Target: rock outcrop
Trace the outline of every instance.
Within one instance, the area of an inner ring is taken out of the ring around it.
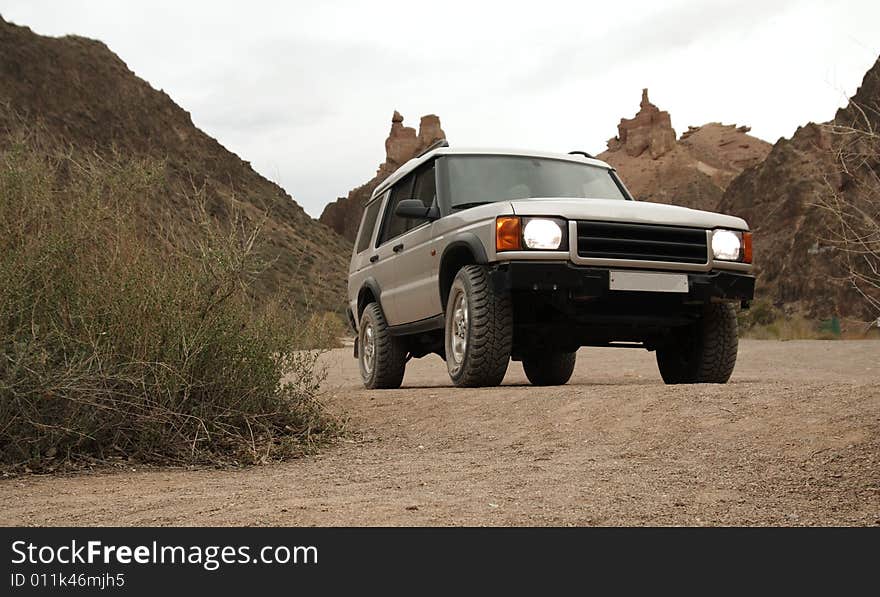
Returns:
[[[671,119],[669,113],[661,110],[648,100],[648,89],[643,89],[639,112],[631,119],[622,118],[618,126],[618,136],[609,140],[608,145],[609,150],[616,151],[622,149],[628,155],[632,157],[638,157],[647,151],[651,158],[656,159],[675,148],[676,134],[671,125]]]
[[[690,126],[677,142],[669,113],[650,103],[646,88],[643,92],[639,111],[633,119],[622,119],[618,127],[618,136],[608,141],[608,149],[597,157],[616,167],[628,188],[638,199],[715,211],[727,185],[746,168],[761,162],[770,150],[770,144],[748,134],[749,127],[711,123],[696,127]]]
[[[384,180],[405,163],[438,141],[446,138],[438,116],[431,114],[421,117],[418,133],[414,128],[403,126],[403,116],[394,110],[389,135],[385,142],[386,157],[384,162],[380,165],[375,176],[365,184],[350,191],[347,197],[341,197],[324,208],[319,220],[350,241],[354,241],[363,211],[363,206],[379,183]]]
[[[880,63],[879,59],[865,76],[861,86],[845,108],[838,110],[833,120],[824,124],[809,123],[799,128],[790,139],[779,139],[763,162],[746,170],[729,185],[719,205],[722,211],[746,218],[754,230],[755,260],[758,272],[758,293],[786,311],[800,313],[812,318],[849,317],[868,321],[878,315],[846,276],[849,256],[834,240],[839,228],[820,205],[825,198],[838,197],[841,203],[862,211],[858,216],[880,221],[880,186],[877,181],[880,170],[880,141],[866,147],[860,140],[870,136],[851,131],[880,131]],[[857,256],[853,264],[871,267]],[[880,302],[880,291],[873,289],[873,297]],[[851,151],[857,158],[849,162],[846,157]],[[863,287],[862,292],[872,293],[871,287]]]
[[[189,114],[166,95],[135,75],[117,55],[101,42],[76,36],[54,38],[37,35],[27,28],[8,23],[0,17],[0,145],[8,143],[10,130],[39,131],[62,147],[103,155],[117,153],[136,159],[149,158],[164,161],[168,177],[156,200],[138,206],[138,216],[146,233],[171,225],[184,227],[186,218],[180,216],[192,208],[185,197],[198,187],[205,195],[208,210],[220,221],[228,217],[227,205],[234,200],[248,216],[258,218],[263,210],[270,212],[264,225],[265,257],[272,265],[256,280],[259,294],[291,293],[291,299],[316,309],[343,310],[348,256],[346,242],[331,230],[312,219],[282,188],[259,175],[244,161],[194,126]]]
[[[388,137],[385,142],[386,156],[386,161],[380,167],[379,172],[391,172],[416,154],[419,144],[419,137],[415,129],[411,127],[407,127],[403,125],[403,117],[399,112],[395,110],[392,117],[391,129]]]

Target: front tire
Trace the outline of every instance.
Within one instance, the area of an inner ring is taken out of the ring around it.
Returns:
[[[532,385],[541,386],[563,385],[567,383],[573,374],[576,361],[576,352],[551,352],[550,353],[531,355],[524,357],[522,363],[525,374]]]
[[[498,386],[503,379],[508,366],[512,348],[512,303],[508,293],[498,292],[492,287],[486,268],[475,265],[468,265],[459,270],[451,287],[446,309],[445,344],[446,362],[450,378],[457,387]]]
[[[663,346],[658,347],[656,357],[661,376],[666,384],[712,383],[727,383],[735,366],[738,349],[738,334],[736,314],[734,306],[728,303],[708,304],[704,309],[701,318],[695,323],[675,331],[672,341]]]
[[[364,386],[368,389],[390,389],[399,388],[404,376],[406,361],[406,353],[399,340],[390,334],[386,320],[378,304],[370,302],[364,310],[360,320],[359,333],[359,367]]]

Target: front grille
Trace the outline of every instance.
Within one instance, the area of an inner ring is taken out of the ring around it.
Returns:
[[[579,257],[586,258],[632,260],[702,264],[707,262],[707,237],[705,229],[657,225],[605,222],[590,222],[582,221],[577,223],[578,242],[577,247]]]

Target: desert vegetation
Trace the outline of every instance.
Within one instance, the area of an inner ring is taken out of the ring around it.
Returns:
[[[214,219],[196,184],[187,196],[188,213],[178,214],[186,226],[147,230],[133,214],[155,194],[168,191],[166,165],[160,161],[48,148],[35,136],[21,132],[0,148],[0,341],[0,466],[9,469],[51,470],[67,463],[124,460],[170,463],[253,463],[306,453],[339,430],[339,422],[326,414],[316,396],[323,375],[316,365],[318,349],[334,343],[341,323],[335,314],[316,315],[292,308],[284,296],[254,298],[252,286],[269,264],[260,255],[261,221],[238,210],[233,199],[224,207],[224,220]]]
[[[787,312],[766,299],[760,298],[753,301],[749,309],[739,311],[737,317],[740,337],[759,340],[880,340],[880,331],[874,322],[866,322],[857,319],[832,317],[827,319],[811,318],[799,312]]]
[[[825,128],[834,141],[835,156],[839,171],[826,178],[827,193],[817,195],[817,203],[829,217],[827,243],[842,255],[846,277],[870,310],[880,320],[880,134],[876,127],[880,122],[880,106],[851,101],[847,109],[853,118],[828,124]]]

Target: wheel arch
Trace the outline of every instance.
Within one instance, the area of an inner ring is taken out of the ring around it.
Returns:
[[[446,246],[441,257],[438,280],[441,306],[445,309],[451,287],[457,272],[466,265],[475,264],[479,265],[488,263],[485,249],[477,234],[467,232],[460,235]]]
[[[375,302],[384,315],[384,311],[381,304],[381,290],[377,282],[374,278],[370,277],[365,280],[358,293],[357,306],[357,320],[359,321],[367,305],[371,302]]]

